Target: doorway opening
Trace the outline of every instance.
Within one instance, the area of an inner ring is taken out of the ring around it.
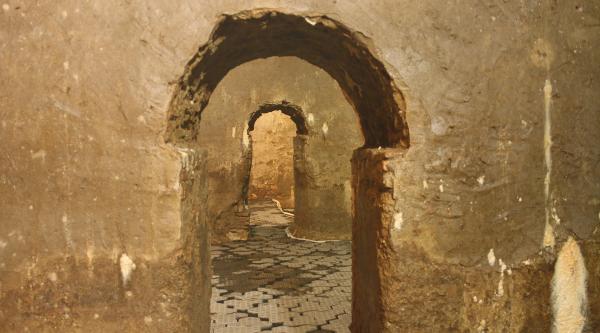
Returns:
[[[312,183],[306,177],[322,181],[323,175],[305,170],[295,175],[295,169],[303,169],[307,164],[306,160],[311,159],[325,171],[333,156],[308,153],[307,145],[339,154],[340,146],[329,142],[323,137],[322,129],[315,131],[314,117],[311,113],[312,125],[307,123],[305,113],[299,106],[285,102],[263,104],[249,117],[245,140],[248,146],[242,144],[247,168],[247,178],[242,197],[248,207],[249,219],[247,239],[220,242],[212,247],[213,271],[211,309],[211,329],[215,332],[239,328],[245,331],[306,331],[341,332],[348,331],[351,315],[351,244],[349,240],[332,242],[318,242],[294,238],[288,229],[294,224],[295,184],[299,183],[304,192],[308,191],[306,184]],[[338,183],[349,182],[349,172],[343,176],[330,174],[328,178],[339,178]],[[303,210],[312,205],[309,199],[302,197],[298,199]],[[351,150],[346,149],[345,156],[340,162],[349,163]],[[331,136],[344,131],[344,126],[332,128]],[[319,117],[336,112],[330,110],[318,112]],[[310,214],[300,214],[300,218],[309,218]],[[348,226],[351,221],[349,217],[344,217]],[[282,61],[290,66],[294,61]]]
[[[402,153],[409,145],[408,129],[404,115],[404,97],[383,64],[365,42],[363,36],[327,16],[303,16],[268,10],[254,10],[224,16],[215,29],[208,43],[200,48],[188,65],[176,88],[170,107],[165,141],[178,144],[192,150],[199,149],[196,143],[200,129],[202,112],[208,104],[214,90],[228,72],[242,64],[256,59],[274,57],[297,57],[327,72],[337,83],[343,94],[358,116],[364,140],[364,146],[356,150],[352,159],[352,275],[352,332],[381,331],[385,324],[385,317],[394,309],[387,309],[385,299],[389,282],[385,273],[389,265],[384,265],[389,250],[385,245],[389,236],[388,226],[395,215],[393,188],[388,181],[400,169],[391,167],[390,160],[396,161],[402,158]],[[208,332],[209,298],[192,296],[191,317],[193,330]],[[203,240],[211,237],[201,232],[191,232],[189,237],[201,240],[189,242],[190,246],[210,243]],[[201,275],[191,277],[193,285],[210,290],[210,282]],[[194,261],[194,270],[210,271],[211,263],[201,257]],[[208,186],[208,198],[218,196],[218,189]],[[184,228],[191,230],[207,230],[184,225],[198,220],[183,220]],[[316,257],[308,266],[326,262],[326,258]],[[193,248],[190,252],[192,257],[207,250]],[[329,129],[324,123],[320,130],[326,137]],[[245,321],[256,322],[255,314],[246,317]],[[324,272],[330,275],[349,270],[349,266],[338,272]],[[181,206],[190,209],[191,203],[183,202]],[[280,253],[282,249],[275,246],[271,251]],[[311,249],[302,247],[301,252],[310,253]],[[217,251],[225,252],[224,248],[212,247]],[[266,261],[253,264],[264,265],[270,264]],[[319,309],[303,309],[319,313]],[[242,254],[250,249],[241,247]],[[214,218],[209,213],[208,224]],[[302,306],[292,304],[289,309]],[[222,301],[231,301],[236,304],[235,298]],[[234,129],[231,136],[236,137]],[[278,329],[274,324],[271,329]]]
[[[261,114],[254,124],[252,119],[248,130],[251,146],[251,165],[248,196],[250,218],[249,232],[247,240],[226,242],[213,246],[213,287],[211,303],[211,331],[218,332],[239,328],[246,332],[258,332],[262,331],[281,332],[299,331],[346,332],[350,324],[351,308],[351,246],[349,241],[335,242],[313,242],[290,237],[288,227],[293,223],[294,195],[294,141],[297,132],[304,132],[279,110]]]
[[[248,194],[248,203],[250,207],[250,225],[270,224],[274,222],[272,218],[262,219],[259,214],[255,213],[259,207],[264,208],[275,205],[282,210],[281,215],[289,217],[293,216],[294,204],[294,167],[293,163],[294,153],[293,141],[296,134],[296,126],[289,118],[279,111],[275,111],[262,115],[253,126],[253,130],[249,129],[249,135],[251,139],[252,155]]]

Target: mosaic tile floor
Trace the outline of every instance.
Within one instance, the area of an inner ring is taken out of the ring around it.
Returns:
[[[348,327],[351,321],[351,245],[349,241],[319,243],[292,239],[285,234],[285,227],[292,220],[280,213],[272,203],[264,203],[251,206],[251,229],[248,241],[233,241],[212,248],[214,273],[212,281],[213,287],[211,305],[211,331],[215,333],[228,332],[287,332],[349,332]]]

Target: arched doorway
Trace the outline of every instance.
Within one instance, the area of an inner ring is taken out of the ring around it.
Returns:
[[[246,204],[249,199],[249,194],[251,183],[252,166],[256,161],[253,157],[255,156],[254,138],[252,134],[255,128],[256,123],[263,115],[275,112],[280,112],[284,115],[288,116],[295,126],[296,137],[293,141],[302,140],[302,137],[308,135],[308,129],[306,120],[303,112],[299,106],[283,100],[281,103],[265,103],[259,106],[259,108],[250,115],[247,126],[246,134],[248,138],[247,142],[249,146],[244,146],[244,156],[246,172],[242,189],[242,198]],[[291,178],[291,182],[294,183],[293,174],[293,154],[295,145],[291,141],[292,147],[291,151],[292,153],[291,163],[292,167],[290,171]],[[288,202],[286,206],[293,206],[293,203]],[[294,196],[292,193],[291,197],[293,201]]]
[[[390,197],[390,189],[394,184],[388,184],[385,175],[393,165],[390,161],[401,157],[401,152],[409,146],[409,136],[404,114],[405,110],[404,98],[381,61],[376,58],[361,36],[339,22],[325,16],[302,16],[266,10],[245,12],[224,16],[215,29],[208,43],[202,46],[186,67],[185,71],[176,88],[170,107],[165,138],[169,142],[194,149],[193,141],[198,133],[198,123],[214,89],[227,72],[239,65],[254,59],[278,56],[295,56],[323,69],[337,81],[348,101],[354,108],[358,115],[365,140],[364,147],[356,151],[353,160],[353,264],[353,319],[352,330],[358,332],[382,330],[385,319],[384,298],[386,286],[381,283],[386,268],[379,265],[380,257],[386,249],[386,244],[382,244],[381,225],[388,224],[394,215],[394,199]],[[192,317],[206,319],[208,299],[195,299]],[[199,319],[194,329],[206,330]],[[199,262],[203,269],[209,269],[209,263]]]

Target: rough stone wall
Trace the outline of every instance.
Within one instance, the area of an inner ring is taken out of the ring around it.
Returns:
[[[264,114],[256,122],[254,129],[251,133],[252,147],[252,165],[249,190],[249,199],[258,199],[265,200],[275,199],[279,201],[284,208],[294,208],[294,202],[293,139],[296,135],[296,126],[288,117],[280,112],[276,111]]]
[[[406,225],[404,214],[398,210],[398,200],[406,194],[397,180],[404,167],[405,152],[392,149],[362,149],[355,152],[353,159],[354,196],[358,199],[354,207],[353,240],[353,332],[397,332],[414,331],[459,332],[471,331],[480,332],[549,332],[552,325],[551,300],[552,258],[536,255],[524,262],[516,265],[507,263],[496,257],[493,251],[488,252],[484,263],[470,266],[450,263],[432,256],[415,243],[422,240],[416,237],[411,241],[405,241],[400,238]]]
[[[304,148],[294,147],[294,156],[301,152],[300,163],[295,156],[294,184],[296,223],[295,233],[300,236],[318,238],[349,238],[351,225],[350,174],[350,160],[353,150],[363,144],[356,113],[345,99],[337,83],[323,70],[297,58],[287,57],[274,57],[241,65],[230,72],[217,87],[207,107],[203,112],[198,133],[198,145],[208,150],[209,156],[208,166],[210,194],[209,203],[214,238],[216,243],[223,239],[243,237],[243,230],[248,221],[247,213],[243,208],[243,187],[250,175],[250,163],[265,153],[255,151],[254,138],[262,118],[270,114],[264,114],[257,120],[255,129],[247,135],[249,116],[266,103],[280,103],[284,100],[301,108],[307,128],[307,144]],[[285,156],[278,156],[279,161],[293,160]]]
[[[389,327],[447,328],[451,331],[474,330],[502,331],[509,321],[489,319],[498,316],[514,316],[508,331],[547,331],[552,310],[548,303],[556,255],[570,234],[581,248],[587,273],[587,329],[599,330],[599,296],[598,229],[600,205],[598,122],[599,60],[598,3],[571,1],[454,1],[442,7],[438,1],[212,1],[178,2],[159,0],[148,3],[110,0],[87,2],[60,0],[50,2],[5,0],[0,13],[0,118],[0,262],[2,289],[2,330],[45,325],[44,318],[63,331],[75,330],[95,317],[88,309],[101,308],[107,324],[120,314],[127,314],[131,330],[164,331],[186,330],[186,321],[164,319],[159,325],[156,313],[163,313],[151,300],[135,298],[136,294],[160,295],[156,285],[142,280],[168,285],[166,275],[139,267],[158,267],[169,276],[179,276],[172,257],[182,245],[181,224],[180,154],[162,142],[171,88],[198,47],[206,41],[220,13],[267,7],[298,13],[326,13],[363,34],[405,94],[412,144],[395,170],[393,203],[386,223],[375,222],[386,246],[379,282],[390,297],[381,300],[378,325]],[[118,307],[108,301],[124,299],[116,290],[121,275],[118,259],[125,252],[137,265],[130,282],[137,305]],[[54,299],[63,301],[70,288],[94,289],[99,297],[79,290],[65,308],[45,298],[43,291],[54,290]],[[513,284],[536,290],[513,299],[507,291]],[[105,268],[87,283],[86,262]],[[409,289],[424,270],[430,278],[421,288]],[[423,306],[432,300],[449,308],[450,314]],[[175,314],[186,304],[173,296]],[[396,292],[412,290],[412,296],[393,298]],[[535,315],[517,315],[526,304]],[[550,123],[551,146],[543,140]],[[551,85],[549,98],[543,97],[547,79]],[[64,285],[48,288],[55,276]],[[553,165],[547,178],[548,151]],[[420,305],[428,320],[417,316]],[[50,311],[56,311],[61,320],[54,321]],[[541,250],[546,233],[546,244],[555,246]],[[367,279],[363,288],[377,286]],[[85,326],[97,331],[110,330],[94,326]],[[505,294],[495,296],[502,284]]]

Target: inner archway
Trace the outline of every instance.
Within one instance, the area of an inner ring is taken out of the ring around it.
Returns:
[[[252,164],[250,175],[248,199],[252,201],[262,201],[275,200],[285,209],[294,209],[294,175],[293,168],[294,148],[293,141],[295,136],[296,128],[293,122],[278,111],[263,114],[257,121],[256,127],[253,123],[249,128],[252,144]]]
[[[251,160],[249,174],[248,198],[249,222],[247,239],[222,242],[213,246],[213,293],[211,301],[211,329],[218,330],[239,329],[245,332],[264,330],[269,331],[307,331],[346,332],[350,323],[351,287],[351,241],[319,242],[298,239],[290,235],[289,228],[295,218],[291,211],[294,206],[294,179],[294,165],[298,159],[320,157],[295,154],[296,144],[301,152],[305,152],[303,145],[310,143],[317,145],[323,139],[310,133],[302,111],[298,106],[285,102],[280,104],[270,103],[261,105],[257,111],[251,114],[247,130],[249,146],[245,149],[246,159]],[[278,108],[287,110],[284,115]],[[307,205],[302,203],[301,208],[305,209]]]
[[[379,330],[383,326],[386,310],[383,301],[386,285],[378,264],[380,251],[386,251],[379,245],[384,235],[377,229],[385,225],[393,211],[393,202],[389,198],[390,189],[383,174],[390,171],[385,161],[402,157],[396,151],[409,146],[408,129],[405,122],[403,97],[385,68],[365,42],[365,38],[342,24],[325,16],[302,16],[264,10],[244,12],[225,16],[217,26],[208,44],[200,48],[197,54],[188,64],[184,73],[177,86],[170,106],[166,140],[194,150],[201,116],[218,82],[232,69],[250,60],[275,56],[295,56],[323,69],[337,81],[347,100],[357,113],[365,140],[363,148],[356,152],[353,159],[354,224],[353,237],[353,331]],[[192,314],[197,318],[206,318],[206,299],[196,299]],[[200,263],[204,269],[211,266],[206,263]],[[196,281],[206,286],[206,281]],[[323,125],[323,133],[328,132]]]
[[[280,103],[263,103],[256,111],[252,112],[249,118],[246,133],[249,146],[244,149],[247,175],[244,180],[242,197],[246,203],[250,200],[276,199],[282,207],[290,209],[294,207],[294,162],[295,136],[301,137],[308,135],[308,126],[304,114],[300,107],[284,100]],[[257,122],[268,122],[258,130],[254,133]]]

